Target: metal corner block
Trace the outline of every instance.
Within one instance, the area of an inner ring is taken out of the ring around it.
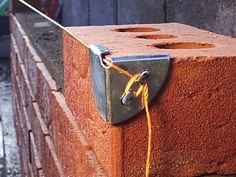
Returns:
[[[90,45],[90,57],[91,71],[93,83],[93,87],[95,100],[97,107],[105,121],[111,124],[116,124],[124,122],[130,119],[138,113],[143,109],[141,101],[141,97],[134,99],[130,104],[126,105],[122,104],[121,99],[125,88],[130,78],[106,66],[103,62],[104,57],[110,54],[108,49],[100,45]],[[117,57],[111,58],[113,63],[114,64],[129,72],[133,74],[142,73],[148,70],[149,76],[146,80],[149,87],[149,102],[151,101],[161,88],[164,82],[169,69],[170,57],[169,55],[146,55],[144,56],[137,56]]]

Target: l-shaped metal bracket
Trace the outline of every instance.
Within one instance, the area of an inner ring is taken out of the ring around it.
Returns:
[[[90,45],[90,55],[91,71],[93,83],[93,87],[95,100],[97,107],[105,121],[111,124],[116,124],[121,123],[131,118],[143,109],[141,102],[141,97],[134,100],[128,105],[122,104],[121,99],[125,88],[129,78],[106,66],[103,60],[106,56],[110,54],[109,50],[107,48],[100,45]],[[111,58],[112,62],[116,65],[131,73],[135,74],[144,72],[148,70],[149,76],[146,81],[149,87],[149,102],[151,101],[161,88],[165,80],[169,67],[170,59],[169,55],[146,55],[144,56],[137,56],[117,57]]]

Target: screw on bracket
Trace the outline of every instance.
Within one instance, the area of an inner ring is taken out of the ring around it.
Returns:
[[[121,104],[124,105],[129,106],[132,101],[135,97],[135,93],[134,93],[133,89],[130,89],[128,93],[124,94],[121,98]],[[142,85],[145,83],[146,83],[146,81],[149,77],[150,75],[148,71],[146,70],[143,72],[142,72],[140,76],[135,83],[138,83]]]
[[[138,82],[143,85],[145,82],[146,84],[146,80],[149,78],[150,74],[149,71],[145,70],[146,71],[143,71],[138,79]]]
[[[135,98],[135,95],[133,91],[131,89],[128,93],[124,94],[121,98],[121,103],[122,105],[126,105],[126,106],[130,105],[131,101]]]

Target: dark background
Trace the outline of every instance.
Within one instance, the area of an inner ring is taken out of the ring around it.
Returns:
[[[63,14],[62,23],[66,26],[89,25],[121,24],[142,23],[155,23],[178,22],[191,25],[193,26],[229,36],[236,37],[236,0],[64,0],[63,9]]]

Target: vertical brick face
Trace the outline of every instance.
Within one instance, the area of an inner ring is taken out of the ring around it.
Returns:
[[[28,172],[27,170],[27,176],[30,177],[34,177],[32,166],[29,162],[27,168]]]
[[[35,141],[38,153],[39,153],[39,157],[41,162],[43,161],[44,155],[43,157],[44,151],[43,153],[44,149],[42,147],[46,146],[45,145],[45,135],[46,137],[49,133],[47,128],[41,116],[41,114],[38,107],[37,103],[33,103],[32,108],[31,120],[31,124],[33,132],[34,138],[35,136]]]
[[[29,104],[29,98],[31,98],[33,102],[35,99],[35,97],[34,96],[31,88],[29,82],[26,71],[24,65],[20,65],[17,67],[21,68],[18,70],[20,70],[19,75],[19,80],[21,89],[20,92],[22,98],[22,102],[25,107],[27,108]]]
[[[55,81],[54,81],[43,63],[38,63],[37,66],[37,86],[36,99],[38,103],[40,111],[41,111],[43,120],[44,120],[48,127],[51,121],[51,118],[49,114],[50,107],[49,103],[49,99],[51,91],[56,90],[57,90]]]
[[[41,170],[39,170],[39,177],[45,177],[43,171]]]
[[[32,89],[34,95],[36,98],[37,91],[37,87],[38,85],[37,80],[37,76],[40,74],[37,74],[37,63],[41,63],[41,61],[35,50],[33,48],[30,43],[27,43],[28,51],[29,51],[28,56],[28,61],[27,59],[28,66],[27,73],[29,80],[30,85]]]
[[[15,123],[18,140],[18,144],[20,152],[21,167],[22,175],[30,177],[37,177],[50,174],[51,177],[58,176],[64,176],[60,166],[60,163],[56,161],[57,157],[53,149],[54,144],[49,144],[45,137],[50,135],[49,134],[46,124],[46,119],[42,119],[45,117],[47,118],[49,106],[49,100],[44,100],[40,98],[40,93],[44,98],[48,98],[51,90],[56,90],[55,83],[48,72],[35,51],[31,45],[29,40],[20,25],[15,18],[16,17],[11,16],[11,26],[12,30],[11,41],[11,45],[12,83],[13,81],[12,87],[14,95],[13,98],[14,107]],[[42,167],[42,161],[44,164],[44,170]],[[43,171],[49,172],[47,174]]]
[[[16,64],[17,66],[16,61],[16,51],[17,47],[15,41],[15,40],[12,34],[10,36],[10,48],[11,54],[10,52],[11,58],[11,64],[12,70],[11,71],[16,74]]]
[[[12,33],[15,38],[16,42],[17,47],[18,45],[19,52],[22,58],[23,57],[24,57],[26,49],[25,50],[26,45],[25,47],[25,41],[24,43],[25,38],[27,38],[25,33],[23,29],[17,20],[13,15],[10,15],[10,20],[11,26],[10,24],[11,29],[10,29]]]
[[[52,140],[55,145],[58,158],[62,163],[62,166],[66,176],[102,176],[104,177],[108,175],[104,171],[96,158],[94,153],[88,144],[85,140],[85,138],[78,125],[67,106],[64,96],[60,93],[56,92],[53,92],[50,98],[52,125],[52,130],[51,134]],[[77,168],[74,164],[80,164]]]
[[[12,46],[11,51],[11,57],[12,55],[11,61],[13,65],[12,66],[14,70],[13,70],[16,75],[18,75],[19,69],[18,65],[23,63],[22,59],[19,53],[19,51],[17,45],[15,41],[15,37],[11,34],[11,48]]]
[[[39,159],[39,155],[37,150],[33,134],[31,131],[30,136],[30,162],[32,166],[32,170],[35,177],[39,177],[42,170],[41,171],[42,167],[41,163]]]
[[[119,136],[119,127],[108,125],[103,121],[99,112],[97,111],[95,103],[93,98],[92,85],[90,77],[89,64],[89,59],[88,48],[84,44],[79,41],[75,39],[69,34],[65,32],[64,35],[64,39],[66,39],[64,45],[64,51],[68,51],[64,53],[64,73],[65,97],[69,107],[75,116],[78,122],[88,141],[91,145],[96,154],[97,157],[108,174],[110,176],[119,176],[120,171],[115,168],[119,168],[121,155],[119,157],[120,151],[120,146],[113,147],[113,143],[116,142],[119,144],[120,138],[115,136]]]
[[[45,160],[43,164],[43,168],[45,171],[45,175],[46,173],[48,177],[64,177],[65,175],[63,173],[61,166],[61,164],[57,158],[55,150],[55,148],[50,137],[48,135],[45,139],[46,143],[45,144],[44,150],[45,148]],[[52,170],[53,169],[55,170]]]

